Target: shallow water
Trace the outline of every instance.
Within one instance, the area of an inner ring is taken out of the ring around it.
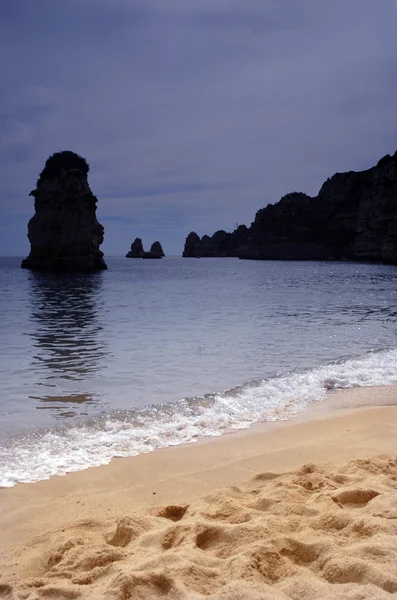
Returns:
[[[286,419],[305,409],[310,402],[325,395],[327,389],[357,385],[378,385],[397,381],[396,357],[397,269],[389,266],[348,263],[300,262],[253,262],[234,259],[167,259],[160,261],[107,259],[109,271],[77,276],[39,274],[19,269],[19,259],[0,260],[1,347],[0,352],[0,485],[11,485],[16,481],[30,481],[107,462],[115,455],[127,456],[172,444],[190,442],[202,435],[216,435],[261,420]]]

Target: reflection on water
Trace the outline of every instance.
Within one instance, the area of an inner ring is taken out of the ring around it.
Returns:
[[[71,276],[67,275],[31,272],[30,277],[30,298],[32,330],[30,334],[34,350],[31,367],[41,377],[38,385],[43,387],[43,394],[29,396],[41,403],[37,408],[58,410],[60,417],[73,416],[77,414],[74,408],[78,405],[95,403],[95,398],[91,392],[81,393],[81,389],[99,369],[104,368],[103,361],[107,350],[103,340],[98,338],[102,329],[99,316],[101,306],[100,295],[102,281],[101,273],[97,273]]]
[[[396,346],[397,268],[388,266],[345,263],[303,263],[247,261],[228,259],[189,260],[168,258],[163,261],[132,261],[124,259],[110,259],[108,271],[86,275],[67,276],[35,273],[20,269],[19,261],[0,261],[0,438],[23,431],[51,427],[62,423],[75,424],[71,416],[80,417],[86,422],[121,411],[139,411],[151,404],[174,403],[184,398],[205,398],[200,409],[207,410],[208,394],[220,393],[225,406],[235,398],[221,393],[248,383],[315,367]]]

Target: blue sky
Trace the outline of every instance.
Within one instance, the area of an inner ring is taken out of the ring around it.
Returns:
[[[0,17],[0,255],[24,255],[28,253],[27,223],[33,212],[32,198],[28,196],[49,154],[67,148],[85,156],[90,165],[89,183],[99,199],[98,217],[105,227],[105,255],[124,255],[135,237],[143,237],[145,248],[158,238],[168,254],[179,254],[189,231],[212,234],[216,229],[233,229],[236,223],[251,223],[257,209],[293,190],[316,194],[322,182],[334,172],[371,167],[383,155],[397,150],[397,7],[392,0],[62,0],[1,0]]]

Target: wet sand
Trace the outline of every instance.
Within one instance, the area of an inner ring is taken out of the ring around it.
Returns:
[[[37,600],[47,598],[117,599],[152,598],[280,599],[317,598],[381,599],[397,596],[397,387],[363,388],[336,393],[290,423],[257,425],[249,430],[177,448],[169,448],[133,458],[113,460],[110,465],[44,481],[0,490],[0,598]]]

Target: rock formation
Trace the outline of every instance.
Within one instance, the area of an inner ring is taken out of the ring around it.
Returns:
[[[97,199],[93,194],[87,180],[89,166],[84,158],[70,151],[63,151],[54,154],[48,158],[36,184],[36,189],[29,193],[34,197],[35,214],[28,223],[28,236],[31,246],[30,255],[22,261],[22,268],[47,271],[88,271],[106,269],[103,254],[99,248],[104,238],[104,227],[97,221],[96,214]]]
[[[238,227],[233,233],[218,232],[211,237],[193,238],[189,235],[186,241],[184,256],[237,256],[248,259],[315,260],[341,260],[374,261],[397,265],[397,152],[392,156],[388,155],[381,159],[376,166],[361,172],[338,173],[324,183],[318,195],[314,197],[295,192],[285,196],[277,203],[259,210],[249,228]]]
[[[211,237],[205,235],[201,238],[194,232],[190,233],[186,239],[183,257],[223,257],[238,256],[239,249],[246,240],[248,233],[248,228],[244,225],[240,225],[234,232],[228,233],[223,230],[219,230]]]
[[[142,258],[144,253],[144,251],[142,243],[142,239],[138,238],[137,237],[131,245],[130,251],[126,254],[126,258]]]
[[[183,256],[188,258],[193,257],[197,257],[201,256],[200,237],[195,232],[191,232],[187,237],[185,243],[184,251],[183,252]]]
[[[126,255],[127,258],[133,258],[156,259],[160,259],[165,256],[161,244],[157,241],[153,243],[149,252],[145,252],[142,243],[142,239],[136,238],[131,245],[131,249]]]
[[[165,256],[163,249],[160,242],[156,240],[152,245],[149,253],[146,254],[150,254],[152,258],[161,258]]]

